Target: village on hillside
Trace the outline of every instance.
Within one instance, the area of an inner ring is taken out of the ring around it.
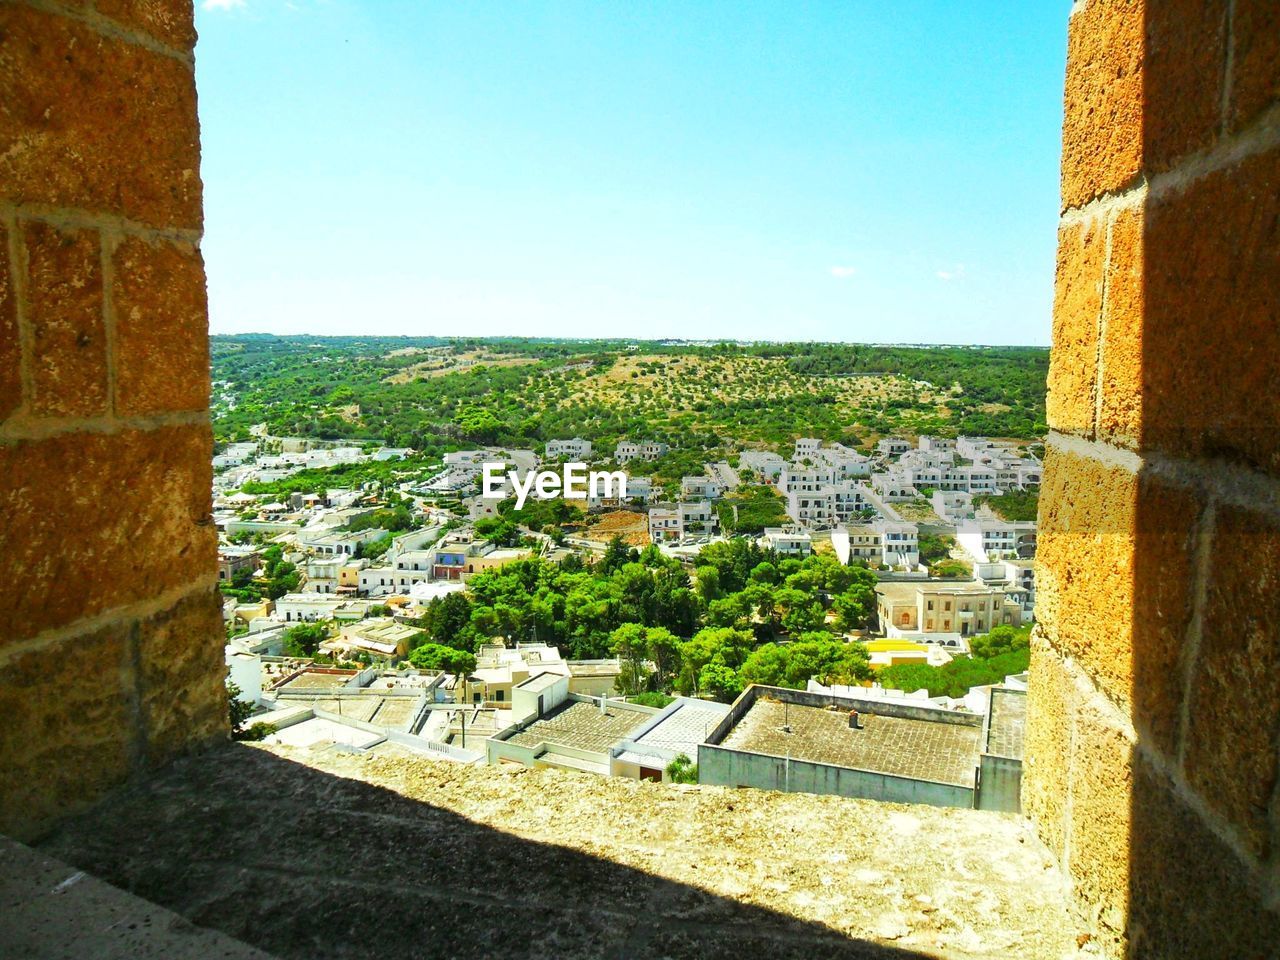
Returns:
[[[251,441],[224,445],[214,457],[214,492],[229,674],[241,736],[321,750],[421,755],[458,762],[554,767],[604,775],[751,786],[1000,809],[1017,808],[1027,640],[1034,603],[1035,505],[1042,463],[1025,444],[978,437],[881,438],[868,453],[814,438],[797,438],[790,456],[748,449],[664,490],[638,475],[621,490],[589,492],[581,501],[533,499],[515,511],[511,478],[569,462],[620,469],[667,455],[667,444],[626,439],[603,453],[581,438],[548,441],[542,450],[491,448],[453,451],[408,479],[278,495],[244,492],[342,465],[411,462],[413,450],[270,436],[263,425]],[[481,492],[484,464],[510,470],[498,492]],[[777,520],[748,534],[741,510]]]

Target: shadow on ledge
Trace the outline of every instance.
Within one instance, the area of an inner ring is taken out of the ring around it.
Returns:
[[[829,927],[698,888],[697,866],[733,872],[735,852],[727,851],[713,864],[703,850],[687,866],[689,885],[568,847],[523,838],[387,788],[296,763],[263,749],[236,744],[177,764],[61,827],[39,847],[111,883],[282,958],[556,957],[785,958],[847,957],[892,960],[929,956],[1003,956],[993,943],[928,955],[847,937]],[[613,810],[580,829],[626,846],[629,825]],[[452,784],[453,797],[475,792],[459,767],[420,761],[417,768]],[[763,860],[786,863],[788,826],[779,825],[776,845],[752,852]],[[503,803],[500,792],[485,794],[489,816],[521,806],[528,821],[528,794]],[[839,883],[827,899],[860,898],[859,884]],[[503,770],[478,773],[480,787],[506,775],[510,791],[522,789]],[[649,820],[662,794],[638,793]],[[570,788],[589,795],[593,785],[575,779]],[[523,790],[538,790],[532,774]]]

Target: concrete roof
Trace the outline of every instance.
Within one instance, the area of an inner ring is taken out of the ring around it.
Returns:
[[[509,744],[533,748],[544,741],[562,746],[603,753],[619,741],[629,736],[652,716],[651,712],[624,708],[616,704],[609,704],[603,714],[596,702],[568,701],[508,739]]]
[[[721,743],[731,749],[820,763],[966,787],[974,786],[974,771],[979,759],[982,734],[982,727],[863,713],[861,730],[849,730],[847,712],[761,698],[757,700]],[[783,732],[784,723],[792,729],[790,733]]]
[[[671,705],[671,711],[646,731],[634,738],[636,744],[659,748],[687,754],[692,759],[696,759],[697,747],[729,711],[729,704],[681,698]]]
[[[1025,691],[1015,691],[996,687],[991,690],[990,715],[985,753],[1020,760],[1023,756],[1024,733],[1027,707],[1027,697]]]

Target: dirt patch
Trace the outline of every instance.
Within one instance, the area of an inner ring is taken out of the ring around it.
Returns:
[[[649,544],[648,525],[646,515],[629,511],[613,511],[599,516],[582,534],[585,538],[599,542],[608,543],[618,535],[629,545],[641,547]]]

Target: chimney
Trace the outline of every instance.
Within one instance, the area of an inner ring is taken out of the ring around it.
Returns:
[[[605,695],[600,695],[600,713],[602,716],[607,715],[607,701]]]
[[[862,729],[862,725],[860,719],[858,711],[855,709],[850,709],[848,720],[849,729],[854,730],[858,730]]]

